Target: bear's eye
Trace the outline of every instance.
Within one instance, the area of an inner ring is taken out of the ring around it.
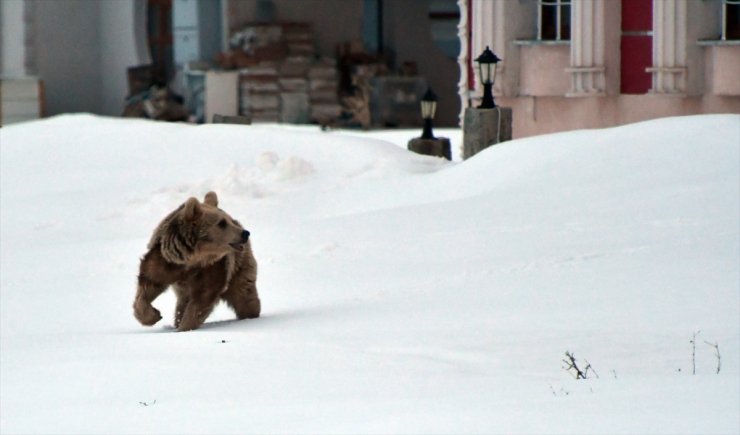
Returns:
[[[218,225],[221,229],[225,229],[226,228],[228,224],[226,220],[225,219],[221,219],[218,223]]]

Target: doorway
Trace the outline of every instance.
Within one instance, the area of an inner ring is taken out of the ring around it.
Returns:
[[[152,78],[155,83],[161,86],[165,85],[171,79],[174,74],[173,51],[172,22],[172,0],[147,0],[147,39],[152,61]]]
[[[625,94],[646,94],[652,86],[652,75],[645,70],[652,65],[652,47],[653,41],[652,18],[652,10],[653,0],[622,0],[621,5],[622,18],[621,27],[621,52],[620,93]]]

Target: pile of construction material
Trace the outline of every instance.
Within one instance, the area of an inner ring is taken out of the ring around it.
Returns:
[[[309,23],[283,23],[279,24],[258,24],[248,25],[233,33],[230,42],[231,50],[227,53],[222,53],[218,60],[223,69],[238,69],[240,77],[240,114],[251,118],[253,122],[318,123],[328,123],[340,116],[342,110],[338,97],[339,78],[335,59],[318,56],[314,47],[313,32]]]

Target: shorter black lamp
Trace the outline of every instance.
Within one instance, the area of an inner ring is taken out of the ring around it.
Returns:
[[[437,96],[429,87],[421,100],[421,113],[424,123],[421,137],[410,139],[408,143],[408,150],[421,154],[445,158],[451,161],[451,148],[449,139],[442,137],[435,137],[432,130],[432,122],[435,115],[437,103]]]
[[[495,79],[495,75],[498,62],[502,60],[492,52],[488,46],[478,58],[474,59],[478,63],[480,76],[484,89],[483,99],[479,108],[488,109],[496,107],[493,97],[492,90]]]
[[[437,98],[436,94],[429,87],[421,100],[421,112],[424,123],[423,128],[422,139],[435,139],[432,130],[432,121],[435,115],[436,110]]]

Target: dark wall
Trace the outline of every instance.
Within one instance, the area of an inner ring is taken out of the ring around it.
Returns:
[[[38,76],[45,81],[46,115],[52,115],[67,112],[83,112],[102,113],[102,89],[100,73],[100,2],[85,0],[37,0],[28,4],[33,8],[34,26],[33,55]]]

